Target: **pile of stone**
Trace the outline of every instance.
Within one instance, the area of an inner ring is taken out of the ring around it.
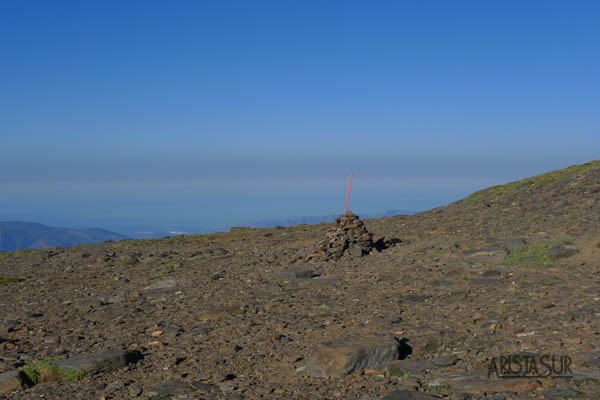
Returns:
[[[365,255],[375,248],[372,235],[369,233],[358,215],[349,211],[335,220],[335,224],[327,233],[326,237],[318,242],[314,250],[307,256],[307,260],[314,259],[335,259],[347,255],[358,257]]]

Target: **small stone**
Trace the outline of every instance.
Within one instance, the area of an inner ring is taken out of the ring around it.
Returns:
[[[211,279],[215,281],[223,278],[225,274],[224,275],[224,271],[220,272],[218,272],[212,275],[211,278]]]
[[[121,294],[116,294],[109,297],[108,296],[107,303],[112,304],[121,302],[125,300],[125,294],[123,293],[119,293]]]
[[[137,386],[130,386],[129,391],[129,395],[132,397],[138,397],[141,395],[143,391],[141,387]]]
[[[362,257],[363,253],[363,252],[362,248],[351,248],[349,251],[350,255],[354,257]]]
[[[511,238],[507,239],[506,244],[505,246],[509,253],[513,252],[516,249],[526,244],[526,242],[524,238],[518,237],[513,237],[515,238]]]
[[[106,386],[105,391],[110,394],[115,392],[119,390],[125,386],[124,382],[119,380],[111,383]]]
[[[219,386],[219,390],[227,392],[235,390],[236,386],[235,384],[227,383]]]

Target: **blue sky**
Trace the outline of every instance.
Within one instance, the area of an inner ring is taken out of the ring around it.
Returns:
[[[142,230],[196,230],[269,218],[332,214],[343,211],[348,174],[355,171],[351,208],[359,213],[398,209],[423,210],[453,201],[481,188],[598,158],[600,89],[600,3],[591,1],[399,1],[360,2],[264,1],[101,1],[4,1],[0,9],[0,220],[17,219],[67,226],[98,226],[123,232]]]

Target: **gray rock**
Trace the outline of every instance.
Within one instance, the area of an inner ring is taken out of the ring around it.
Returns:
[[[569,388],[565,389],[551,389],[540,392],[544,397],[544,399],[553,400],[557,400],[579,398],[585,395],[585,393],[580,391],[576,388]]]
[[[120,294],[116,294],[109,297],[107,301],[110,304],[112,304],[124,301],[125,299],[125,294],[123,293],[118,293]]]
[[[445,354],[447,355],[440,355],[433,358],[432,361],[435,365],[441,367],[445,367],[453,365],[459,360],[456,356],[449,354]]]
[[[440,397],[427,393],[408,390],[395,390],[384,397],[380,400],[435,400],[440,398]]]
[[[141,387],[137,386],[130,386],[129,389],[129,393],[130,397],[138,397],[142,394],[143,390]]]
[[[89,307],[92,308],[99,308],[106,303],[104,303],[104,302],[99,299],[94,299],[89,302]]]
[[[402,301],[404,302],[415,303],[420,303],[425,301],[431,297],[432,296],[426,295],[406,295],[402,297]]]
[[[578,248],[576,246],[567,244],[561,244],[554,246],[548,250],[548,254],[552,259],[556,259],[567,258],[573,256],[579,252]]]
[[[355,247],[351,248],[349,250],[350,255],[356,257],[362,257],[363,253],[363,249],[362,248],[358,248]]]
[[[148,286],[144,288],[144,289],[149,297],[160,297],[168,295],[178,290],[180,286],[178,281],[172,277],[168,277],[159,280]]]
[[[223,256],[228,254],[227,250],[222,248],[217,248],[213,250],[212,253],[213,254],[217,256]]]
[[[391,361],[399,358],[400,352],[400,343],[395,337],[387,335],[375,335],[366,337],[358,336],[350,336],[323,343],[314,349],[308,360],[306,372],[309,376],[320,377],[339,377],[363,369],[383,370]]]
[[[142,357],[140,352],[132,350],[105,350],[91,355],[82,355],[56,361],[55,365],[60,368],[64,368],[75,371],[84,371],[89,374],[92,374],[114,370],[124,367],[131,363],[135,363]]]
[[[507,239],[505,246],[508,252],[510,253],[514,251],[516,249],[526,244],[526,242],[524,238],[520,237],[515,237]]]
[[[11,371],[0,374],[0,393],[10,393],[14,391],[22,389],[26,380],[23,372],[19,371]]]
[[[589,368],[600,368],[600,359],[591,359],[593,360],[589,360],[583,363],[582,365]]]
[[[19,329],[20,321],[16,320],[7,320],[3,322],[2,327],[3,328],[4,328],[6,332],[13,332]]]
[[[125,383],[122,381],[118,380],[111,383],[106,386],[105,391],[108,393],[113,393],[119,390],[125,386]]]
[[[494,264],[502,261],[506,257],[507,253],[504,249],[495,247],[486,247],[484,248],[476,249],[465,251],[463,254],[466,261],[473,264],[476,263]]]
[[[221,391],[228,392],[235,390],[236,386],[235,384],[231,383],[224,383],[219,386],[219,388]]]
[[[294,272],[294,275],[296,279],[309,279],[318,276],[318,274],[315,274],[313,270],[307,269],[309,270],[299,270]]]
[[[393,361],[388,365],[388,369],[392,375],[397,376],[402,376],[406,374],[409,374],[413,376],[418,377],[422,376],[427,373],[427,371],[435,368],[437,366],[435,364],[429,361],[423,360],[418,360],[406,359],[404,360],[397,360]]]
[[[468,283],[472,285],[481,285],[488,286],[500,284],[502,281],[502,279],[492,278],[477,278],[469,281]]]
[[[600,369],[591,369],[587,370],[573,370],[573,377],[575,381],[581,380],[594,379],[600,380]]]

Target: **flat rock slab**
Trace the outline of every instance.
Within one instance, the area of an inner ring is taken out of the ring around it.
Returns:
[[[504,249],[500,248],[490,247],[484,247],[486,248],[474,249],[463,252],[464,260],[470,263],[477,263],[494,264],[502,261],[506,257],[507,253]]]
[[[339,377],[363,369],[383,370],[390,362],[399,358],[400,354],[400,343],[396,337],[388,335],[375,335],[371,336],[349,336],[320,344],[314,349],[308,361],[306,372],[309,376],[329,378],[330,377]]]
[[[406,359],[404,360],[394,360],[388,365],[388,369],[392,375],[401,376],[405,374],[409,374],[413,376],[418,377],[425,375],[429,370],[436,368],[436,365],[432,362],[425,360],[418,360]]]
[[[10,393],[14,391],[22,389],[25,379],[24,374],[20,371],[11,371],[0,374],[0,393]]]
[[[401,297],[401,298],[403,302],[416,303],[420,303],[425,301],[431,298],[431,296],[427,295],[405,295]]]
[[[568,388],[566,389],[552,389],[541,392],[544,397],[542,398],[549,400],[561,400],[568,399],[583,398],[585,395],[585,393],[580,391],[573,388]]]
[[[552,259],[556,259],[567,258],[576,255],[579,251],[577,247],[573,245],[567,244],[560,244],[553,247],[548,250],[548,254]]]
[[[101,372],[105,372],[118,369],[127,366],[128,364],[136,362],[143,357],[138,351],[130,350],[105,350],[91,355],[81,355],[57,361],[53,364],[59,368],[63,368],[75,371],[84,371],[89,374],[95,374]]]
[[[150,297],[159,297],[169,295],[174,292],[180,290],[180,282],[173,278],[169,277],[167,278],[161,279],[144,288],[146,294]]]
[[[586,361],[582,364],[583,366],[591,368],[600,368],[600,359],[594,359]]]
[[[427,393],[408,390],[395,390],[384,397],[380,400],[436,400],[440,397]]]
[[[450,354],[445,354],[447,355],[440,355],[435,357],[431,360],[436,366],[441,367],[445,367],[453,365],[457,362],[458,362],[459,358],[455,356]]]
[[[575,381],[590,379],[600,380],[600,369],[590,369],[588,370],[573,370],[573,377]]]
[[[471,285],[475,285],[490,286],[501,284],[504,280],[497,278],[489,278],[485,277],[487,278],[476,278],[469,281],[467,282]]]
[[[167,399],[176,398],[187,398],[187,394],[200,391],[203,392],[211,391],[212,385],[211,385],[200,382],[169,381],[168,381],[157,385],[145,393],[146,397],[153,398]]]
[[[461,391],[473,393],[517,392],[523,392],[534,391],[539,387],[539,383],[534,379],[498,379],[490,378],[469,374],[451,374],[444,374],[428,382],[429,385],[433,386],[448,385],[455,391]]]

